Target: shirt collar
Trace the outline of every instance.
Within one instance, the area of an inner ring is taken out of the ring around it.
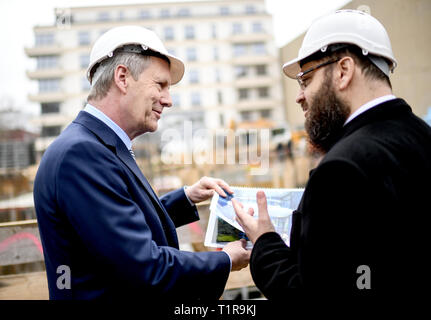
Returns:
[[[123,129],[119,127],[119,126],[100,110],[97,108],[88,103],[87,103],[83,111],[84,111],[92,115],[103,122],[104,123],[116,133],[117,135],[123,142],[126,146],[128,150],[131,150],[132,143],[130,139]]]
[[[396,99],[396,96],[392,95],[385,95],[370,101],[358,108],[355,112],[350,115],[344,124],[344,126],[349,122],[355,118],[362,113],[384,102],[391,100]]]

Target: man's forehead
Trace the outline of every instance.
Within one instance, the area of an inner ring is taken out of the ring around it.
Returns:
[[[171,79],[170,66],[168,62],[163,59],[156,57],[151,57],[151,62],[153,77],[161,81],[165,81],[171,84]]]

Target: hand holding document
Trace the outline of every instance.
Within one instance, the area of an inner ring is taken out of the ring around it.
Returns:
[[[231,200],[236,214],[236,219],[241,226],[244,230],[247,236],[252,243],[255,244],[257,239],[262,235],[269,232],[275,232],[275,228],[272,222],[268,212],[268,208],[266,196],[263,191],[258,191],[256,195],[256,199],[258,208],[258,215],[256,220],[254,217],[255,210],[253,208],[249,208],[247,212],[244,209],[242,204],[234,199]]]
[[[222,197],[217,194],[213,196],[210,207],[210,214],[205,241],[205,245],[209,247],[216,247],[220,248],[229,242],[244,238],[248,240],[246,236],[243,229],[235,219],[236,215],[232,203],[232,198],[242,204],[246,213],[251,207],[254,212],[253,218],[258,219],[258,206],[256,200],[256,195],[257,191],[262,191],[266,194],[268,212],[272,223],[277,233],[279,233],[283,240],[289,245],[291,225],[292,223],[292,213],[298,206],[303,193],[303,189],[290,189],[254,188],[230,187],[234,192],[226,197]],[[249,240],[246,248],[252,247],[252,243]]]

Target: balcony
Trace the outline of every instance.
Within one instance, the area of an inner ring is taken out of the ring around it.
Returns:
[[[26,53],[28,57],[35,57],[45,55],[58,55],[62,53],[63,53],[64,49],[60,44],[52,44],[54,45],[39,46],[27,48],[24,48],[25,52]]]
[[[245,110],[274,108],[279,107],[281,101],[275,99],[271,97],[264,98],[260,98],[250,97],[249,99],[245,99],[237,101],[237,103],[232,107],[238,110]]]
[[[259,76],[255,75],[254,76],[250,76],[237,78],[232,82],[232,87],[250,87],[269,86],[274,86],[278,85],[278,81],[275,77],[267,75],[263,76]]]
[[[64,126],[69,123],[73,120],[73,117],[66,115],[58,113],[53,113],[51,114],[44,114],[37,117],[31,121],[33,125],[42,127],[43,126],[58,126],[56,125]]]
[[[26,71],[27,77],[32,80],[44,79],[49,78],[61,78],[64,76],[65,70],[58,67],[54,68],[46,69],[38,69],[31,71]]]
[[[263,32],[257,32],[253,33],[247,32],[243,32],[245,33],[241,33],[231,34],[226,40],[231,42],[234,43],[242,43],[261,42],[267,42],[272,40],[274,35]]]
[[[32,102],[37,102],[41,103],[50,102],[55,102],[64,101],[70,97],[65,93],[60,91],[56,92],[45,92],[41,93],[31,94],[28,95],[28,99]]]

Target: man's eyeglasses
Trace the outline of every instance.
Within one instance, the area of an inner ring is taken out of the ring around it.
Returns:
[[[302,78],[306,75],[316,70],[321,67],[337,62],[342,58],[337,57],[339,58],[332,59],[317,65],[305,71],[301,72],[296,75],[296,78],[301,89],[304,90],[306,87],[305,80]]]

